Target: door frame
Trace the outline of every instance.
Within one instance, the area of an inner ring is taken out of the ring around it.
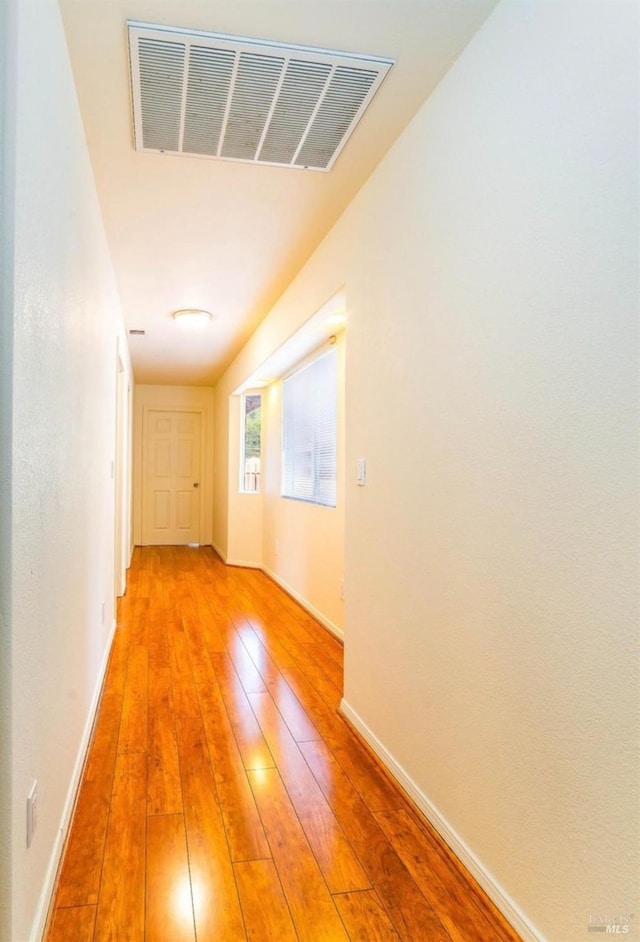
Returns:
[[[114,537],[114,593],[116,598],[123,596],[126,590],[127,548],[131,536],[127,532],[127,492],[126,479],[127,471],[126,462],[128,450],[126,444],[126,437],[128,425],[127,416],[128,399],[126,394],[127,388],[125,366],[120,353],[120,344],[118,340],[116,355],[116,421],[114,461],[113,465],[114,487],[115,530]]]
[[[208,492],[208,482],[206,482],[206,457],[207,435],[206,422],[207,410],[196,405],[192,406],[188,405],[175,406],[160,404],[143,404],[142,409],[142,421],[140,445],[140,487],[139,500],[140,522],[140,545],[147,545],[143,539],[143,523],[145,486],[148,456],[146,454],[146,439],[150,412],[161,412],[198,414],[200,418],[200,466],[199,479],[201,490],[199,514],[199,545],[205,545],[206,531],[206,509],[207,501],[205,496]]]

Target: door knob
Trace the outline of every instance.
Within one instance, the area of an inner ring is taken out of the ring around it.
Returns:
[[[197,482],[196,481],[193,485],[194,488],[198,488],[199,487],[199,483]]]

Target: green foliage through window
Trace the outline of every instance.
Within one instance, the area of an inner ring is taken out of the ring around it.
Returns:
[[[254,493],[260,491],[261,437],[261,394],[250,394],[243,396],[241,450],[241,473],[240,488],[242,492]]]

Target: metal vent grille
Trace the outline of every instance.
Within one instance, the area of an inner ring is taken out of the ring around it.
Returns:
[[[335,161],[392,65],[392,60],[350,55],[313,49],[129,22],[135,146],[139,151],[200,156],[263,164],[328,171]]]

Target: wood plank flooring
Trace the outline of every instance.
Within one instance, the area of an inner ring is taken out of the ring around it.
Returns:
[[[428,825],[418,815],[337,712],[342,687],[342,646],[259,571],[226,568],[210,548],[151,547],[135,550],[127,594],[120,602],[118,624],[99,710],[45,935],[46,942],[345,942],[517,942],[517,936]]]

